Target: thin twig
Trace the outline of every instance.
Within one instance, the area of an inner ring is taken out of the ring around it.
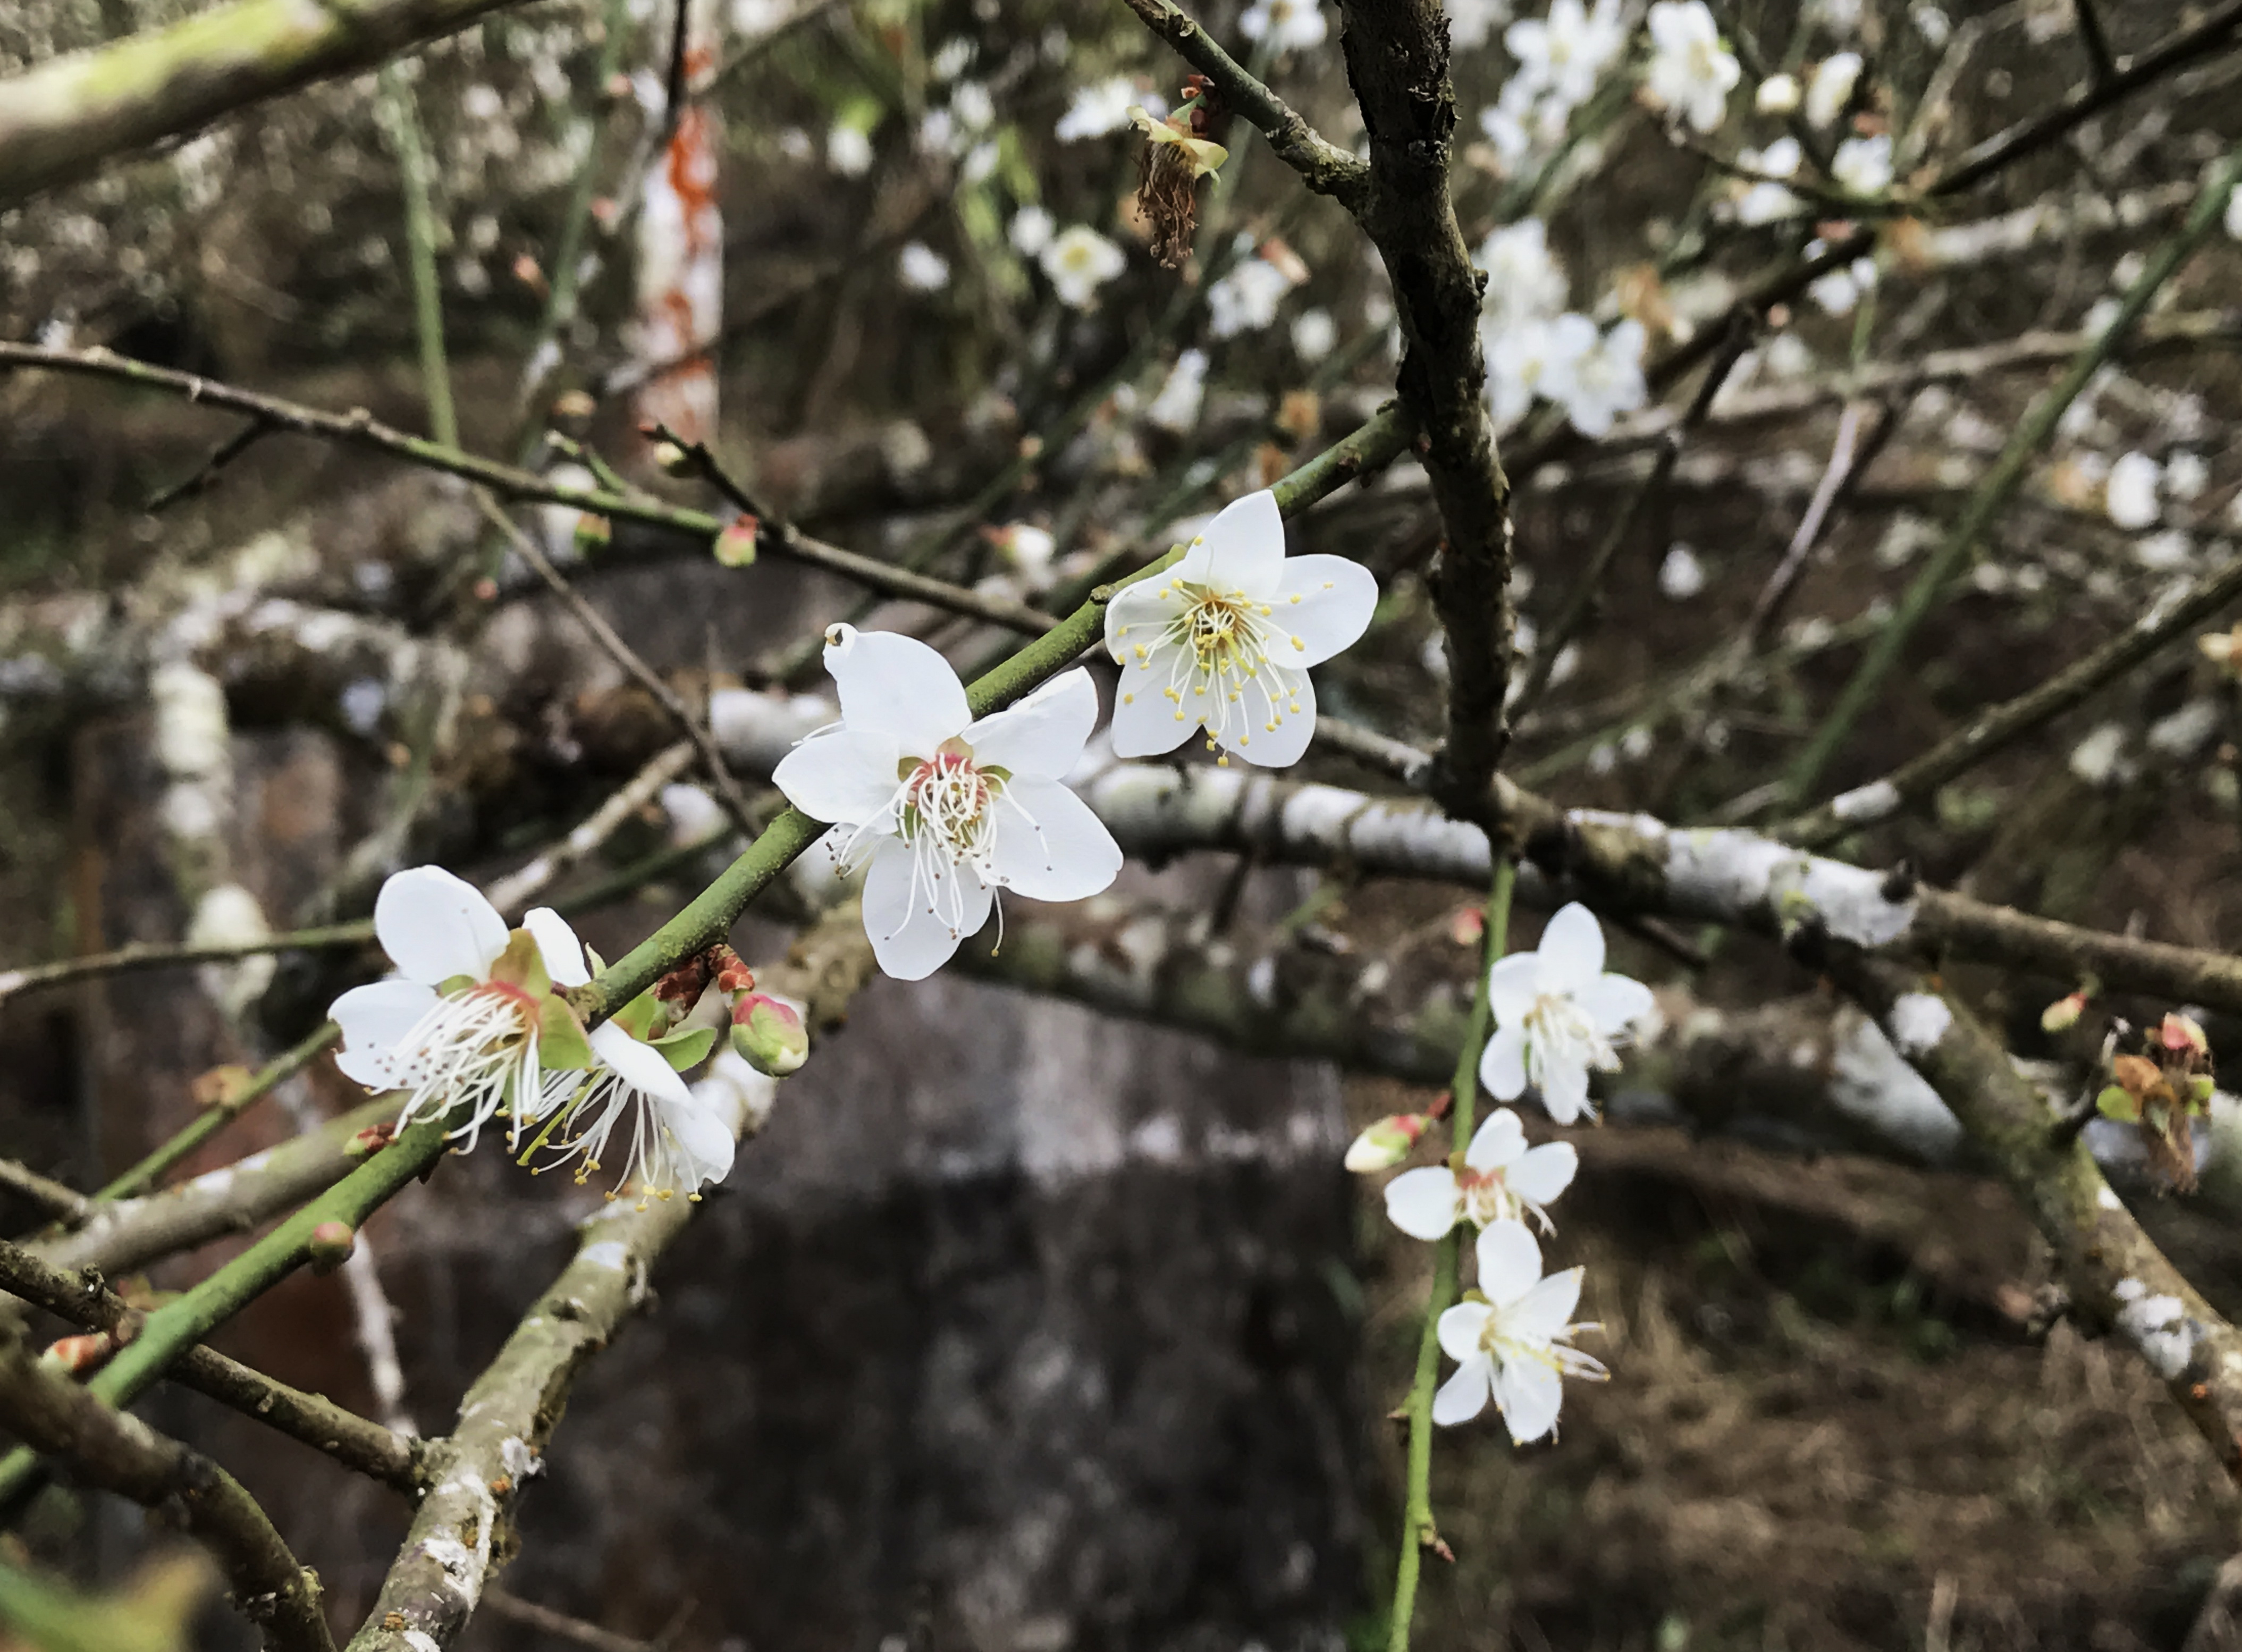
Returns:
[[[314,1394],[297,1389],[204,1346],[188,1349],[167,1374],[172,1380],[333,1458],[343,1466],[414,1498],[418,1495],[419,1447],[414,1440]],[[97,1270],[67,1271],[52,1266],[26,1249],[0,1241],[0,1287],[85,1330],[109,1334],[120,1347],[136,1337],[145,1315],[108,1288]]]
[[[317,1575],[299,1564],[257,1501],[221,1467],[41,1366],[18,1340],[0,1346],[0,1422],[33,1447],[65,1458],[87,1481],[150,1508],[173,1508],[224,1569],[239,1608],[261,1624],[271,1652],[332,1652]]]
[[[362,408],[338,414],[117,355],[105,349],[75,350],[0,342],[0,368],[49,369],[106,378],[180,396],[188,400],[265,419],[278,431],[380,452],[402,461],[480,484],[505,499],[571,506],[587,514],[646,523],[711,541],[725,525],[715,515],[641,497],[558,484],[531,472],[406,434],[376,420]],[[802,536],[778,549],[871,588],[1031,635],[1048,628],[1050,617],[1021,602],[990,597]]]
[[[37,1172],[15,1159],[0,1157],[0,1191],[17,1196],[49,1216],[69,1224],[84,1220],[93,1211],[93,1200],[61,1183]]]
[[[1435,1245],[1433,1279],[1421,1332],[1413,1380],[1404,1409],[1408,1423],[1406,1487],[1395,1588],[1386,1639],[1388,1652],[1408,1652],[1414,1606],[1424,1549],[1433,1547],[1446,1555],[1429,1501],[1433,1403],[1439,1362],[1438,1320],[1455,1298],[1459,1273],[1460,1232],[1453,1228]],[[1475,978],[1467,1030],[1458,1051],[1452,1085],[1451,1143],[1460,1152],[1471,1140],[1478,1090],[1480,1058],[1488,1032],[1491,970],[1505,952],[1515,866],[1507,857],[1497,857],[1485,913],[1484,950]]]
[[[1577,635],[1597,597],[1608,569],[1674,471],[1688,435],[1703,422],[1727,379],[1752,341],[1753,329],[1739,317],[1731,322],[1726,344],[1713,361],[1682,418],[1662,434],[1653,466],[1635,488],[1576,580],[1556,618],[1540,639],[1525,679],[1511,699],[1513,718],[1522,718],[1534,707],[1547,687],[1557,658]]]
[[[151,515],[159,514],[184,499],[197,496],[215,484],[221,472],[265,435],[272,428],[263,421],[252,419],[215,447],[191,475],[151,496],[144,509]]]
[[[532,537],[521,530],[493,500],[481,500],[487,517],[505,534],[516,554],[525,561],[598,644],[628,675],[654,698],[697,752],[712,785],[742,830],[752,834],[758,829],[754,807],[738,784],[702,719],[629,646],[599,612],[553,564]]]
[[[1947,583],[1958,574],[1993,520],[2015,494],[2041,448],[2055,432],[2062,415],[2107,360],[2162,287],[2219,227],[2236,177],[2242,172],[2242,150],[2235,150],[2213,167],[2182,231],[2160,246],[2127,291],[2115,319],[2076,357],[2065,374],[2028,413],[1971,495],[1958,521],[1929,558],[1812,737],[1782,776],[1783,796],[1793,807],[1801,805],[1883,688],[1884,682]]]
[[[440,292],[436,266],[436,228],[430,189],[430,170],[426,146],[413,91],[394,60],[380,70],[378,83],[385,121],[399,161],[422,382],[431,436],[445,448],[458,448],[459,432],[445,346]]]
[[[2242,556],[2216,574],[2199,582],[2161,614],[2149,615],[2022,695],[1975,714],[1960,729],[1877,780],[1856,789],[1776,829],[1775,836],[1815,849],[1883,820],[1935,791],[2024,735],[2078,705],[2242,597]]]
[[[666,1642],[666,1635],[648,1642],[623,1635],[514,1595],[495,1584],[485,1589],[481,1601],[495,1615],[522,1623],[542,1634],[589,1649],[591,1652],[659,1652]]]
[[[681,740],[665,749],[566,836],[514,873],[492,885],[487,898],[502,913],[516,913],[559,877],[600,849],[619,828],[692,764],[699,752],[693,741]]]
[[[101,1203],[121,1201],[146,1192],[171,1169],[326,1050],[341,1035],[339,1026],[328,1021],[267,1064],[238,1091],[204,1111],[178,1133],[101,1188],[92,1198]]]
[[[2089,64],[2090,87],[2101,87],[2117,74],[2117,65],[2105,32],[2093,0],[2072,0],[2077,30]]]
[[[95,977],[163,968],[228,962],[283,951],[326,950],[362,945],[374,937],[370,919],[276,934],[252,941],[205,944],[133,943],[111,950],[0,971],[0,1003],[21,992],[44,989]]]

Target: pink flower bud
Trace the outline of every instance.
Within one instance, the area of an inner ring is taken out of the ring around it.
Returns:
[[[2087,994],[2080,990],[2047,1006],[2039,1020],[2044,1032],[2054,1033],[2067,1030],[2078,1021],[2086,1006]]]
[[[341,1220],[328,1220],[317,1225],[311,1234],[307,1248],[307,1259],[314,1273],[332,1273],[347,1260],[354,1250],[355,1229]]]
[[[2165,1050],[2183,1057],[2204,1057],[2209,1054],[2208,1039],[2202,1028],[2188,1016],[2168,1012],[2164,1017],[2156,1035],[2157,1041]]]
[[[1349,1172],[1368,1174],[1388,1169],[1406,1158],[1431,1121],[1426,1114],[1386,1116],[1364,1130],[1349,1146],[1343,1163]]]
[[[606,548],[612,541],[612,529],[608,520],[603,516],[585,513],[579,515],[574,527],[574,539],[577,550],[582,554],[588,554]]]
[[[688,476],[692,471],[692,457],[683,447],[674,441],[664,440],[655,443],[652,455],[654,464],[666,474],[675,477]]]
[[[731,1038],[734,1051],[755,1069],[774,1078],[783,1078],[797,1071],[808,1058],[809,1038],[798,1013],[788,1004],[763,994],[750,993],[742,996],[734,1004]]]
[[[104,1332],[71,1335],[58,1340],[48,1347],[43,1358],[46,1363],[73,1377],[87,1375],[104,1363],[116,1350],[117,1343]]]
[[[743,514],[724,527],[714,542],[715,559],[722,566],[735,567],[750,566],[756,559],[760,530],[759,520],[752,515]]]

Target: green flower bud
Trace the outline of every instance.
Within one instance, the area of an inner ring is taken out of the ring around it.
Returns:
[[[804,1064],[809,1051],[809,1035],[799,1014],[788,1004],[766,995],[748,992],[734,1003],[731,1037],[734,1051],[755,1069],[775,1078],[789,1076]]]

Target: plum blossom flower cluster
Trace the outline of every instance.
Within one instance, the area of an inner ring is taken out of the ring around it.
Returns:
[[[1606,72],[1624,54],[1628,26],[1618,0],[1553,0],[1546,18],[1522,18],[1508,25],[1502,42],[1519,67],[1492,106],[1481,112],[1480,126],[1501,165],[1514,172],[1535,152],[1552,149],[1563,139],[1574,111],[1594,94]]]
[[[532,910],[514,930],[474,887],[440,868],[421,866],[391,876],[376,897],[375,935],[399,973],[341,994],[329,1011],[344,1038],[337,1067],[368,1089],[400,1095],[399,1126],[439,1118],[465,1152],[496,1119],[504,1119],[508,1152],[538,1169],[573,1166],[579,1183],[603,1170],[611,1140],[624,1145],[621,1184],[650,1196],[692,1195],[729,1172],[735,1142],[725,1118],[696,1099],[680,1075],[703,1059],[715,1039],[713,1029],[673,1029],[651,991],[588,1032],[566,991],[591,981],[586,950],[567,923],[548,907]]]
[[[1403,1171],[1383,1191],[1388,1217],[1401,1232],[1423,1242],[1443,1240],[1461,1223],[1475,1229],[1476,1287],[1442,1313],[1435,1328],[1440,1346],[1457,1367],[1433,1397],[1433,1420],[1447,1427],[1472,1420],[1493,1401],[1517,1445],[1554,1434],[1566,1376],[1600,1380],[1608,1373],[1598,1360],[1572,1345],[1577,1333],[1597,1327],[1573,1322],[1585,1270],[1577,1266],[1545,1277],[1534,1226],[1554,1235],[1548,1208],[1569,1187],[1578,1170],[1578,1151],[1565,1141],[1531,1145],[1517,1111],[1500,1106],[1480,1125],[1465,1150],[1448,1163]],[[1553,916],[1535,951],[1507,956],[1492,964],[1486,988],[1495,1030],[1482,1054],[1478,1078],[1498,1101],[1516,1101],[1533,1087],[1554,1121],[1567,1125],[1589,1113],[1589,1075],[1617,1069],[1616,1049],[1653,1013],[1652,995],[1641,983],[1605,970],[1602,931],[1588,909],[1574,903]],[[1379,1120],[1348,1150],[1348,1168],[1365,1172],[1387,1169],[1406,1157],[1432,1121],[1422,1114]]]
[[[1493,231],[1479,250],[1479,264],[1489,275],[1480,331],[1487,364],[1487,400],[1498,428],[1512,427],[1538,402],[1555,403],[1582,433],[1599,437],[1608,433],[1620,414],[1641,408],[1648,399],[1641,363],[1648,339],[1641,324],[1629,318],[1602,330],[1587,315],[1567,310],[1570,282],[1547,245],[1546,225],[1539,218],[1524,218]]]
[[[1118,875],[1123,856],[1108,829],[1065,783],[1098,722],[1098,690],[1084,668],[1061,674],[1007,708],[975,717],[964,686],[938,651],[911,637],[834,625],[823,656],[840,699],[840,722],[806,738],[779,763],[773,780],[796,809],[832,826],[822,844],[839,868],[864,872],[863,922],[880,968],[898,979],[928,977],[987,922],[1002,890],[1035,900],[1068,903],[1103,892]],[[1367,628],[1378,596],[1375,579],[1359,565],[1337,555],[1286,556],[1283,522],[1273,495],[1263,490],[1231,504],[1163,567],[1123,588],[1105,609],[1106,648],[1121,666],[1111,737],[1118,756],[1166,753],[1203,732],[1210,749],[1264,767],[1288,766],[1304,753],[1315,724],[1312,669],[1350,645]]]

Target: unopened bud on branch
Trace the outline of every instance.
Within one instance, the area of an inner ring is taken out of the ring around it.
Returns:
[[[1425,1114],[1389,1115],[1366,1128],[1349,1146],[1345,1158],[1345,1167],[1352,1172],[1371,1174],[1390,1168],[1406,1158],[1432,1120]]]
[[[355,1229],[341,1220],[328,1220],[316,1226],[310,1237],[307,1250],[307,1260],[315,1273],[326,1273],[339,1268],[352,1255],[355,1244]]]
[[[774,1078],[784,1078],[801,1069],[809,1053],[809,1035],[799,1014],[789,1004],[769,996],[749,992],[741,997],[734,1004],[731,1038],[734,1051],[756,1070]]]

